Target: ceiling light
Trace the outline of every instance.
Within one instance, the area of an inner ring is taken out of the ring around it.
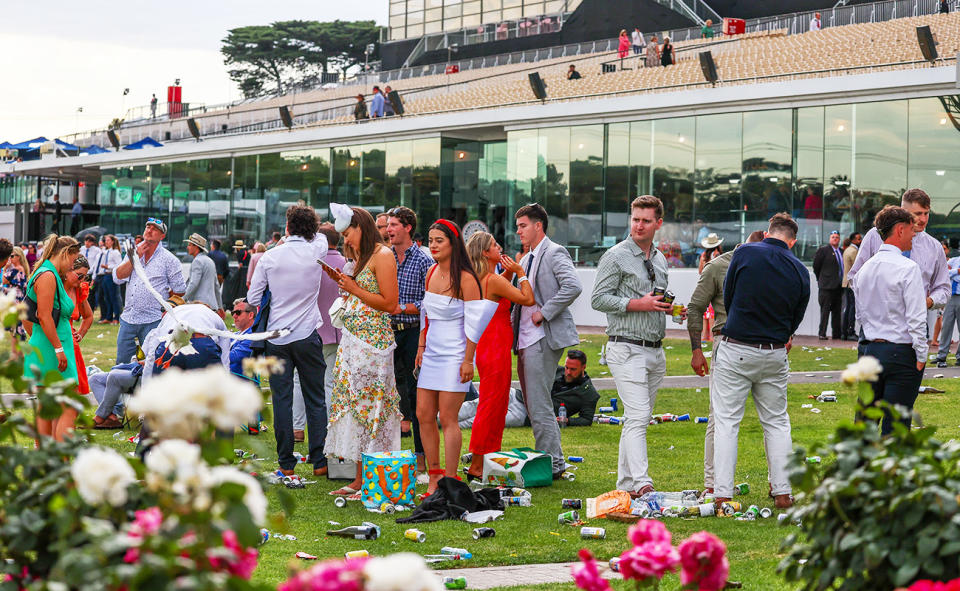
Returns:
[[[946,172],[945,170],[936,170],[935,173],[938,176],[944,176]]]

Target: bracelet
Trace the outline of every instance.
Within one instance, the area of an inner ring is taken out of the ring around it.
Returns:
[[[518,277],[518,284],[523,282],[528,281],[528,277],[524,275]]]
[[[54,349],[54,352],[57,353],[62,353],[64,352],[64,348],[62,346]]]

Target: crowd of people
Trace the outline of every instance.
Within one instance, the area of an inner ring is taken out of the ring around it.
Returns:
[[[408,207],[394,207],[376,217],[365,209],[332,203],[333,223],[321,223],[313,207],[295,204],[286,211],[286,231],[250,252],[242,240],[234,244],[239,268],[228,275],[225,255],[197,233],[184,240],[193,259],[186,279],[180,261],[162,245],[168,230],[162,219],[149,218],[135,252],[139,269],[106,236],[101,249],[89,235],[82,246],[70,237],[50,235],[33,267],[22,250],[0,240],[0,259],[8,258],[3,282],[20,290],[28,311],[24,328],[33,349],[25,361],[25,375],[39,378],[51,371],[79,381],[81,394],[92,390],[98,401],[95,428],[118,428],[123,421],[122,397],[168,367],[195,368],[218,363],[240,376],[243,358],[261,354],[284,362],[270,380],[279,467],[285,475],[295,474],[294,444],[307,438],[314,475],[326,475],[329,457],[358,462],[355,479],[330,494],[359,497],[361,454],[401,449],[401,437],[411,436],[420,480],[432,494],[442,477],[458,477],[462,424],[470,426],[468,481],[482,477],[484,455],[500,450],[505,425],[530,425],[536,448],[551,456],[555,479],[565,470],[561,426],[591,424],[599,397],[589,378],[570,307],[584,290],[567,249],[547,238],[549,218],[541,204],[527,204],[516,211],[514,223],[524,251],[511,258],[488,232],[476,232],[465,241],[458,224],[441,218],[427,227],[427,250],[416,242],[418,218]],[[764,431],[771,495],[780,509],[793,503],[785,468],[792,446],[787,404],[788,354],[812,293],[808,271],[792,252],[800,226],[787,212],[773,215],[765,232],[754,232],[744,243],[722,253],[718,236],[706,236],[699,281],[687,309],[665,300],[669,286],[668,263],[654,243],[663,222],[663,202],[646,194],[631,202],[630,236],[605,252],[598,265],[590,305],[607,316],[606,359],[624,409],[616,487],[638,497],[654,490],[647,459],[646,432],[666,366],[663,344],[667,314],[687,318],[694,371],[710,377],[710,412],[705,440],[704,485],[721,502],[732,497],[739,425],[751,393]],[[949,303],[948,263],[939,242],[924,232],[930,209],[930,198],[918,188],[905,192],[900,207],[885,206],[862,241],[854,234],[845,253],[835,232],[813,262],[823,308],[821,333],[832,313],[834,336],[856,330],[861,355],[873,355],[883,365],[875,398],[912,409],[926,359],[931,312]],[[85,369],[79,345],[93,322],[91,297],[108,300],[116,285],[126,285],[117,339],[117,364],[109,372]],[[193,328],[194,355],[174,354],[164,338],[180,320]],[[77,414],[68,411],[59,420],[39,425],[42,433],[61,438],[72,429]],[[237,338],[225,337],[224,301],[230,301]],[[244,341],[243,334],[284,329],[263,343]],[[856,320],[848,329],[837,308],[849,289],[848,311]],[[702,349],[705,331],[714,341],[712,372]],[[176,319],[166,316],[153,291],[176,307]],[[516,355],[520,390],[512,390],[511,353]],[[950,267],[954,294],[960,293],[956,258]],[[891,432],[894,417],[886,414],[881,431]],[[713,308],[712,324],[702,325],[707,308]],[[90,270],[102,270],[98,289]]]

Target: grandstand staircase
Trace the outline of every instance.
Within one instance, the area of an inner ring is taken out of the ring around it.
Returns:
[[[654,0],[659,4],[664,6],[673,11],[678,13],[699,25],[704,25],[706,18],[713,19],[714,24],[719,24],[722,20],[719,14],[708,4],[702,0]]]

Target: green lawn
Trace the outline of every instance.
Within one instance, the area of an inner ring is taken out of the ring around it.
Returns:
[[[472,560],[454,565],[459,567],[573,561],[579,548],[588,546],[603,560],[618,554],[626,548],[626,525],[594,519],[589,525],[607,527],[607,539],[581,541],[574,527],[556,525],[562,498],[589,498],[614,488],[620,426],[598,425],[584,428],[568,428],[563,435],[565,453],[585,457],[574,482],[560,481],[550,488],[534,489],[534,507],[508,507],[505,519],[495,524],[496,538],[476,541],[471,538],[472,525],[450,521],[416,525],[427,534],[427,542],[421,545],[402,538],[404,529],[390,517],[367,512],[358,504],[336,509],[327,493],[339,485],[325,480],[292,492],[298,503],[288,530],[298,541],[271,540],[262,547],[261,563],[254,576],[260,581],[273,582],[283,580],[298,550],[324,557],[339,557],[346,551],[364,548],[375,555],[404,551],[435,553],[444,545],[464,547],[475,553]],[[788,533],[773,519],[745,523],[719,518],[667,521],[676,542],[704,528],[723,538],[729,549],[732,579],[742,581],[751,589],[789,589],[775,572],[780,541]],[[687,422],[652,426],[647,433],[651,472],[658,490],[676,490],[702,487],[703,424]],[[852,394],[837,385],[791,385],[789,392],[794,442],[807,445],[826,439],[836,422],[852,416]],[[741,429],[740,456],[736,481],[751,483],[751,493],[737,500],[770,507],[766,494],[766,471],[761,430],[750,403]],[[916,406],[929,423],[940,424],[942,439],[959,436],[960,409],[950,400],[960,389],[951,379],[928,381],[949,392],[942,395],[923,395]],[[688,389],[662,389],[654,411],[706,415],[708,393]],[[381,525],[384,535],[376,541],[362,542],[324,536],[330,520],[348,526],[366,520]],[[257,437],[237,436],[236,446],[254,450],[261,456],[276,460],[272,431]],[[823,389],[836,389],[840,395],[839,403],[814,403],[824,411],[818,415],[799,407]],[[503,447],[534,445],[529,429],[507,429]],[[93,442],[131,452],[134,445],[113,439],[113,431],[91,431]],[[275,494],[268,493],[273,511],[280,510]],[[571,585],[533,587],[537,589],[572,589]],[[271,462],[264,462],[260,469],[264,471],[277,467]],[[312,479],[307,468],[301,468],[302,475]],[[308,452],[303,444],[298,444],[297,451]],[[608,398],[613,391],[602,392]]]

